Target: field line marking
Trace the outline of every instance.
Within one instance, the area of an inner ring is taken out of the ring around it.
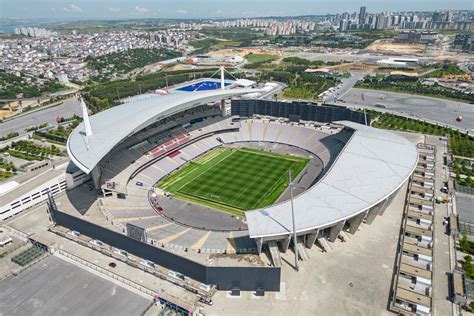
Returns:
[[[274,160],[271,164],[267,165],[264,169],[265,173],[270,169],[270,171],[277,162],[278,162],[276,157],[270,157],[275,159]],[[236,196],[240,199],[240,198],[243,194],[247,194],[247,190],[251,187],[249,186]],[[247,153],[249,153],[248,151]]]
[[[177,194],[179,198],[186,199],[186,198],[191,199],[193,203],[194,202],[204,204],[201,202],[205,202],[207,203],[203,205],[210,206],[208,203],[212,204],[211,207],[215,207],[215,205],[221,206],[222,207],[226,207],[229,212],[233,210],[240,212],[243,212],[243,210],[231,204],[226,203],[214,200],[194,194],[181,192]]]
[[[190,161],[186,164],[179,170],[169,173],[165,178],[169,177],[173,177],[174,173],[182,172],[183,174],[172,179],[167,181],[165,179],[164,182],[161,186],[162,189],[165,190],[179,181],[183,178],[192,173],[201,166],[205,166],[206,162],[210,161],[219,155],[227,151],[220,147],[214,149],[195,159]],[[208,160],[204,163],[197,162],[197,160],[210,155],[212,155],[212,158]],[[214,154],[215,151],[218,154]],[[190,170],[185,170],[187,168]],[[178,190],[182,188],[181,186]]]
[[[162,189],[165,190],[184,177],[185,176],[181,175],[167,181],[165,180],[163,181],[165,181],[161,186]],[[190,169],[186,171],[186,173],[190,173],[196,169],[197,167],[198,169],[198,165],[193,163],[193,161],[190,161],[189,164],[182,167],[181,170],[175,172],[183,171],[183,169],[187,168]],[[173,177],[173,172],[167,176],[172,177]]]
[[[206,169],[202,172],[194,177],[193,177],[187,182],[177,189],[176,192],[178,192],[191,182],[196,179],[202,176],[202,175],[210,170],[218,164],[220,163],[229,157],[234,154],[235,151],[231,150],[230,154],[228,155],[227,155],[211,166]],[[205,165],[206,164],[202,165],[205,166]]]
[[[217,156],[225,151],[223,148],[219,147],[218,147],[214,149],[216,150],[212,150],[197,158],[193,160],[191,160],[197,164],[204,165],[210,161]]]
[[[264,151],[250,148],[244,148],[246,147],[238,149],[240,150],[248,153],[252,153],[272,158],[281,159],[297,162],[300,160],[306,160],[307,158],[285,154],[284,154],[269,152]]]
[[[288,175],[288,171],[293,168],[293,167],[296,163],[296,161],[293,161],[293,162],[290,166],[286,171],[286,172],[281,175],[277,180],[262,196],[252,207],[252,208],[256,206],[264,198],[268,196],[270,191],[272,191],[276,188],[275,187],[284,176]],[[279,197],[285,192],[283,191],[280,195]]]

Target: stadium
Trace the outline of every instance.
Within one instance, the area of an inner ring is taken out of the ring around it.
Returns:
[[[296,248],[300,261],[309,260],[305,250],[315,245],[328,252],[336,239],[348,240],[348,234],[355,234],[361,223],[371,224],[378,215],[382,215],[391,200],[413,172],[418,162],[417,147],[401,136],[367,126],[369,118],[363,114],[346,109],[305,103],[268,101],[263,98],[275,87],[270,84],[258,86],[247,80],[224,80],[222,76],[220,82],[212,79],[198,80],[140,97],[89,117],[84,104],[84,120],[71,134],[67,143],[67,151],[73,163],[85,173],[91,175],[94,184],[102,196],[98,201],[108,228],[153,247],[140,254],[158,265],[170,268],[169,262],[159,255],[149,255],[150,249],[163,252],[163,248],[182,258],[219,254],[269,254],[275,271],[281,266],[280,253]],[[228,271],[213,277],[208,269],[201,275],[185,264],[173,263],[174,270],[207,284],[217,284],[220,289],[265,290],[279,290],[279,279],[260,273],[253,279]],[[86,230],[93,234],[95,230],[74,223],[69,219],[60,224],[76,231]],[[90,237],[113,243],[112,237],[94,235]],[[115,244],[116,248],[125,249],[133,254],[134,248]]]

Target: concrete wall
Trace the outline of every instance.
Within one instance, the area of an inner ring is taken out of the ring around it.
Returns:
[[[94,239],[97,239],[116,248],[122,249],[133,255],[153,262],[160,266],[180,273],[204,284],[213,284],[217,286],[219,290],[228,290],[237,289],[247,291],[253,291],[259,289],[266,291],[279,291],[280,287],[281,269],[272,267],[255,267],[233,266],[220,267],[218,266],[207,266],[157,247],[135,240],[127,236],[73,216],[63,213],[53,207],[49,207],[52,217],[56,224],[79,232]]]
[[[318,106],[312,103],[304,102],[286,102],[263,100],[232,100],[231,107],[231,115],[238,115],[244,117],[251,117],[255,114],[272,116],[273,117],[283,117],[297,120],[314,121],[328,123],[335,121],[346,120],[351,121],[365,125],[365,121],[367,118],[367,124],[370,124],[370,115],[365,116],[363,113],[344,108],[327,105]]]

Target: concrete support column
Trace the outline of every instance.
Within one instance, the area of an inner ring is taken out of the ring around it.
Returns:
[[[368,211],[366,219],[366,223],[370,225],[374,220],[378,214],[381,209],[382,208],[378,205],[377,205],[373,207]],[[383,205],[382,206],[383,208]]]
[[[316,230],[315,232],[307,234],[305,244],[306,248],[311,249],[314,244],[319,232],[319,230]]]
[[[220,108],[222,116],[225,116],[226,114],[225,105],[225,101],[223,98],[220,102]]]
[[[337,238],[339,234],[342,230],[345,224],[345,221],[342,221],[335,224],[335,225],[330,228],[329,238],[328,239],[330,242],[334,242]]]
[[[388,206],[389,205],[390,205],[393,200],[398,193],[401,189],[400,187],[398,190],[393,193],[385,200],[383,205],[379,212],[379,215],[383,215],[383,214]]]
[[[100,182],[101,172],[98,164],[92,169],[91,174],[92,178],[95,188],[99,190],[100,188]]]
[[[355,233],[359,227],[365,217],[367,213],[368,212],[364,212],[356,216],[349,220],[349,228],[348,232],[352,234],[356,234]]]
[[[390,197],[388,198],[384,201],[383,205],[380,210],[379,209],[378,215],[383,215],[384,212],[390,203],[391,201]]]
[[[255,240],[257,247],[257,252],[260,256],[262,250],[263,242],[263,238],[256,238]]]
[[[289,236],[286,236],[285,239],[281,240],[280,239],[281,249],[284,254],[288,249],[290,243],[290,239]]]

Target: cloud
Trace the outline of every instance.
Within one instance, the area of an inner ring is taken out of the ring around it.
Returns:
[[[109,8],[109,11],[112,12],[116,13],[121,11],[121,8],[113,7]]]
[[[188,12],[188,11],[183,9],[180,9],[176,10],[176,13],[179,14],[187,14]]]
[[[218,10],[214,13],[220,15],[224,13],[222,10]]]
[[[63,8],[65,12],[83,12],[82,8],[79,7],[79,6],[72,4],[70,4],[70,5]]]
[[[138,6],[135,6],[135,8],[133,10],[134,13],[139,14],[144,14],[150,11],[147,8]]]

